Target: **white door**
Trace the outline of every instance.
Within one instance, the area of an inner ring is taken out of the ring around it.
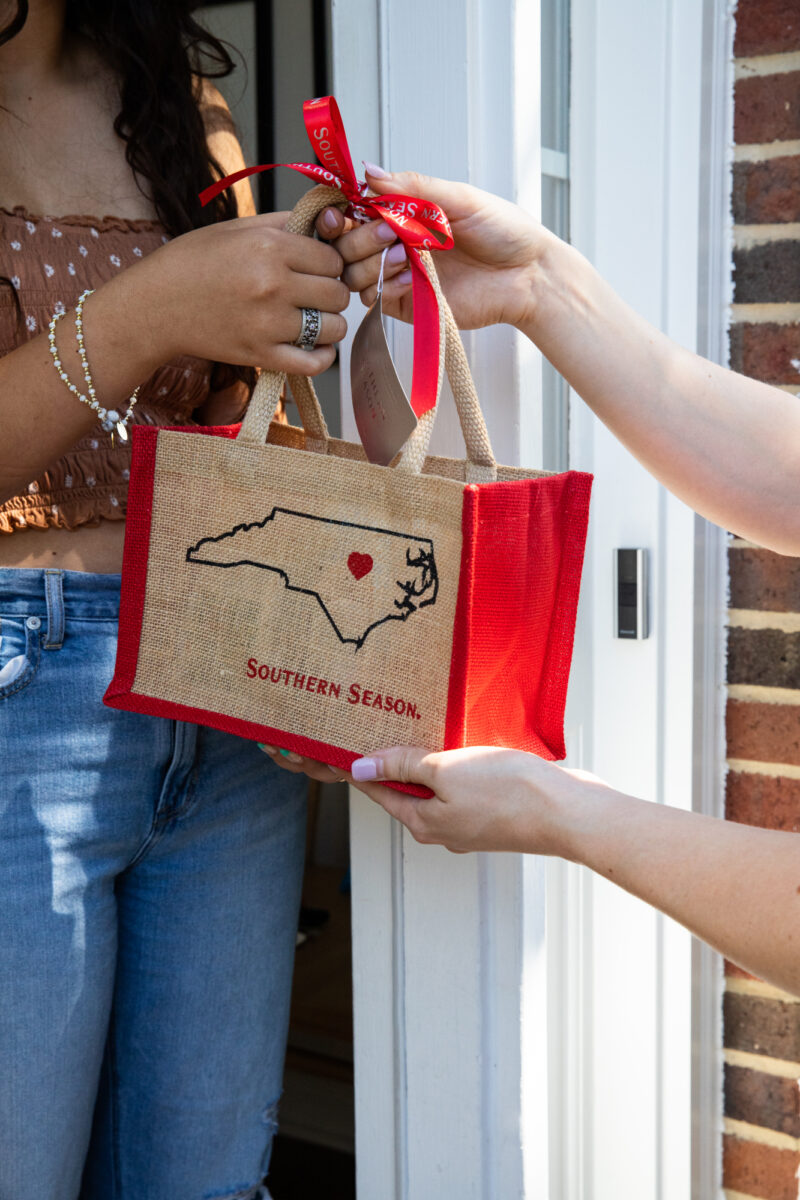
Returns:
[[[692,953],[689,935],[605,883],[558,863],[509,855],[456,856],[418,844],[361,796],[354,796],[351,807],[358,1189],[362,1200],[684,1200],[692,1194]],[[640,312],[686,345],[697,345],[698,316],[703,6],[685,0],[572,0],[572,150],[545,146],[544,167],[570,176],[572,239]],[[576,399],[570,408],[569,465],[597,473],[568,719],[570,760],[647,799],[690,807],[693,801],[695,517],[654,483]],[[541,196],[539,0],[332,0],[334,85],[355,157],[468,180],[514,199],[536,215]],[[501,327],[465,338],[499,460],[537,465],[558,452],[558,419],[549,400],[543,414],[541,361],[529,343]],[[652,566],[651,637],[643,643],[612,638],[612,547],[646,546]],[[436,438],[438,447],[460,454],[455,414],[444,408]],[[401,371],[409,356],[409,332],[398,329],[393,344]],[[345,386],[342,427],[355,434]]]

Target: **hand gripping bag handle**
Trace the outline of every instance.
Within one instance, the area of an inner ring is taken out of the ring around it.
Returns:
[[[490,482],[496,480],[497,467],[469,365],[453,315],[441,290],[432,257],[429,252],[423,252],[423,261],[437,295],[440,315],[440,343],[446,347],[440,365],[438,388],[440,393],[443,373],[446,369],[451,386],[467,451],[466,482]],[[256,385],[237,440],[247,444],[262,445],[266,442],[270,424],[274,418],[287,378],[284,372],[262,370]],[[302,420],[308,450],[320,453],[327,453],[330,436],[311,378],[302,376],[288,376],[288,383]],[[341,191],[321,185],[308,191],[297,203],[286,225],[287,232],[311,236],[318,213],[330,205],[345,209],[348,201]],[[427,453],[436,413],[436,405],[420,418],[419,424],[402,451],[396,469],[417,474],[422,471]]]

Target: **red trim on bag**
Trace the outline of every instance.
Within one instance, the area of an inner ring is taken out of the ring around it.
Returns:
[[[115,694],[111,698],[107,692],[103,703],[112,708],[209,726],[246,739],[263,742],[296,752],[301,755],[327,764],[344,771],[349,771],[354,761],[363,756],[337,747],[270,727],[177,703],[130,692]],[[420,798],[429,798],[434,795],[430,789],[410,784],[388,782],[383,785]]]
[[[456,604],[444,740],[444,749],[462,748],[465,744],[465,735],[467,692],[467,669],[471,621],[472,596],[476,533],[476,485],[468,485],[464,488],[462,510],[462,549],[457,600]]]
[[[462,527],[462,569],[456,611],[445,746],[496,745],[528,750],[550,760],[565,758],[563,724],[587,526],[592,476],[574,471],[539,479],[469,486],[464,491]]]
[[[115,670],[112,681],[103,699],[107,704],[111,696],[124,695],[132,690],[136,672],[145,599],[146,580],[152,515],[153,491],[158,428],[146,426],[133,426],[132,431],[134,452],[129,486],[123,561],[123,576],[124,584],[121,598],[119,629]]]

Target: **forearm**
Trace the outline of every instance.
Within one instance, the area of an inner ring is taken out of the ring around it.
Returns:
[[[630,309],[577,251],[553,238],[547,244],[532,278],[531,303],[520,326],[608,427],[655,477],[700,514],[743,536],[784,553],[800,554],[800,506],[797,501],[800,478],[800,409],[794,396],[721,368],[678,346]]]
[[[96,413],[70,393],[54,368],[46,332],[0,359],[0,502],[18,493],[97,424]],[[169,356],[157,331],[150,324],[133,268],[103,287],[87,300],[84,312],[85,347],[99,401],[105,408],[122,408],[135,387]],[[56,333],[59,356],[68,376],[82,392],[86,391],[82,368],[76,350],[74,314],[70,312],[58,323]]]
[[[567,799],[560,851],[568,859],[583,864],[680,922],[687,929],[748,971],[788,991],[800,995],[800,835],[764,830],[634,799],[601,785],[582,784],[580,793]]]

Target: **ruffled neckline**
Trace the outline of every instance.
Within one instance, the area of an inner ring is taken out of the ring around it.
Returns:
[[[138,232],[163,229],[162,223],[155,219],[142,218],[137,219],[108,215],[102,217],[78,214],[69,214],[56,216],[32,213],[23,205],[8,207],[0,205],[0,212],[12,217],[35,222],[44,222],[95,228],[98,232],[112,230]]]

